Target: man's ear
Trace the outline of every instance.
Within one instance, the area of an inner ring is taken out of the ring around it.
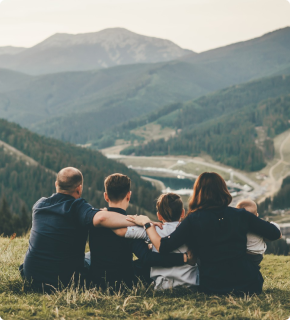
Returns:
[[[56,180],[55,183],[55,188],[58,189],[58,184]]]
[[[82,192],[82,185],[79,185],[76,189],[76,193],[81,196]]]
[[[180,217],[182,220],[185,216],[185,208],[184,210],[183,208],[182,213]]]
[[[127,194],[127,201],[129,202],[131,198],[132,192],[133,191],[129,191]]]
[[[104,192],[104,198],[106,202],[109,202],[110,201],[108,196],[106,192]]]
[[[160,222],[161,220],[162,222],[163,218],[159,212],[157,212],[157,217]]]

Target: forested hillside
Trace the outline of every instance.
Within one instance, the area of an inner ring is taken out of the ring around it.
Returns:
[[[282,210],[289,209],[290,207],[290,196],[289,198],[290,192],[290,175],[283,180],[281,188],[273,198],[266,198],[259,206],[259,212],[261,216],[264,216],[272,212],[272,210]]]
[[[143,64],[131,66],[123,66],[97,71],[66,73],[32,77],[19,88],[11,82],[10,88],[0,94],[0,107],[1,117],[20,124],[42,134],[70,142],[84,144],[95,139],[104,130],[133,118],[157,109],[162,106],[177,101],[185,101],[223,87],[223,78],[209,71],[183,62],[172,62],[163,64]],[[0,79],[4,71],[0,69]]]
[[[261,169],[265,165],[265,161],[273,156],[274,150],[271,138],[289,128],[290,110],[290,98],[288,94],[290,86],[290,76],[279,76],[232,87],[206,96],[194,101],[178,105],[172,105],[176,110],[158,119],[157,122],[165,126],[171,126],[177,129],[182,129],[181,133],[167,141],[161,140],[153,141],[138,147],[132,146],[122,151],[123,154],[149,155],[164,154],[174,154],[199,155],[202,151],[210,154],[215,160],[240,169],[253,171]],[[263,127],[268,138],[264,142],[263,148],[256,143],[257,136],[256,127]]]
[[[129,175],[132,180],[132,203],[140,208],[139,212],[143,210],[154,211],[154,201],[159,193],[152,187],[151,183],[145,181],[134,171],[129,169],[124,165],[108,159],[101,154],[101,153],[61,142],[53,139],[42,137],[18,126],[4,120],[0,120],[0,140],[2,140],[38,162],[36,165],[27,161],[21,159],[10,152],[1,148],[0,151],[0,172],[1,196],[6,198],[10,208],[13,213],[20,214],[23,207],[30,211],[33,204],[42,196],[50,196],[54,191],[55,172],[58,172],[62,167],[73,166],[79,168],[83,173],[85,182],[84,185],[84,198],[95,206],[98,207],[106,205],[103,199],[103,184],[104,178],[110,174],[117,172]]]
[[[31,77],[15,73],[8,75],[6,70],[0,70],[0,82],[7,77],[7,82],[3,82],[0,91],[0,107],[1,117],[19,124],[41,134],[74,143],[84,144],[99,141],[103,132],[130,120],[157,111],[167,105],[195,99],[210,92],[268,75],[288,73],[290,62],[290,28],[285,28],[256,39],[199,54],[193,55],[189,58],[168,62],[144,64],[125,65],[101,70],[95,70],[83,72],[68,72]],[[112,139],[102,139],[101,146],[112,144]],[[63,52],[61,50],[59,54],[55,54],[53,62],[57,63]],[[53,44],[55,40],[51,39],[44,46]],[[130,44],[128,50],[135,50],[134,44]],[[74,40],[64,37],[68,43]],[[37,48],[35,48],[35,60],[37,60]],[[27,54],[26,50],[19,55]]]

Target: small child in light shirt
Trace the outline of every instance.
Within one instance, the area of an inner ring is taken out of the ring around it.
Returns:
[[[263,259],[263,255],[265,252],[267,248],[267,246],[265,242],[265,239],[258,235],[250,233],[248,233],[247,236],[247,251],[248,257],[254,264],[259,265]],[[240,209],[244,209],[243,208],[247,211],[252,213],[258,217],[259,215],[257,211],[257,206],[255,202],[251,200],[247,199],[248,200],[243,200],[238,203],[236,207]],[[270,223],[274,224],[280,231],[280,229],[279,225],[273,222]]]
[[[186,264],[182,266],[168,268],[160,267],[151,267],[150,278],[155,281],[155,290],[161,290],[170,289],[182,286],[187,287],[191,287],[199,285],[199,272],[197,264],[193,266]],[[157,233],[162,237],[168,236],[175,231],[175,229],[179,226],[181,219],[184,219],[185,212],[181,198],[177,195],[173,193],[168,193],[160,196],[157,202],[157,219],[163,222],[163,229],[156,228]],[[125,236],[126,238],[137,239],[143,239],[149,242],[150,241],[144,228],[136,226],[128,227]],[[185,245],[172,252],[177,253],[186,253],[189,248]],[[153,245],[153,251],[158,252]]]

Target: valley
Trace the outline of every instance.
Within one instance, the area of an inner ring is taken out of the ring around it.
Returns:
[[[283,179],[290,174],[290,170],[289,163],[285,159],[289,161],[290,147],[290,129],[274,138],[275,154],[274,159],[269,162],[266,167],[257,172],[249,172],[238,170],[214,161],[207,154],[202,157],[174,156],[161,156],[163,157],[153,156],[148,157],[140,156],[126,156],[120,154],[120,149],[113,147],[101,150],[108,158],[117,160],[130,168],[135,170],[144,177],[145,174],[147,181],[149,175],[155,178],[148,180],[161,191],[165,191],[167,186],[163,182],[158,180],[158,177],[172,177],[182,180],[188,177],[193,182],[200,173],[207,171],[213,171],[218,173],[226,180],[229,187],[239,189],[238,194],[234,193],[234,198],[233,205],[243,198],[251,198],[261,203],[266,197],[272,197],[280,190]],[[191,194],[190,190],[178,190],[180,194],[184,196],[184,199],[188,200],[188,196]],[[242,189],[245,185],[250,187]]]
[[[234,205],[239,199],[250,197],[261,203],[276,195],[282,187],[285,179],[290,172],[290,95],[289,50],[290,28],[287,27],[251,40],[197,54],[179,47],[170,41],[142,36],[121,28],[109,29],[100,32],[75,35],[57,34],[31,48],[0,48],[0,66],[11,69],[0,69],[0,117],[19,124],[28,129],[23,129],[5,121],[0,122],[0,145],[3,156],[11,162],[9,168],[2,164],[2,172],[7,171],[6,184],[2,194],[8,194],[17,185],[22,185],[8,200],[12,203],[11,208],[16,212],[23,205],[30,209],[33,200],[23,192],[25,176],[37,172],[49,181],[43,192],[49,194],[53,188],[55,173],[64,165],[74,165],[85,169],[89,183],[86,190],[89,200],[98,206],[102,206],[102,178],[114,171],[128,172],[137,182],[134,188],[133,206],[137,212],[154,213],[154,197],[164,190],[178,192],[187,203],[195,178],[204,171],[215,171],[224,177],[234,197]],[[99,176],[94,182],[88,173],[89,168]],[[141,198],[142,190],[151,203]],[[71,58],[64,62],[64,57],[69,51]],[[35,188],[34,197],[38,197],[40,189]],[[21,168],[25,173],[21,178],[18,173]],[[98,159],[98,163],[92,161],[93,156]],[[29,144],[25,139],[33,139]]]

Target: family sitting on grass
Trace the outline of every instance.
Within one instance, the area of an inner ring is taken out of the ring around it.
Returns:
[[[93,207],[82,198],[83,182],[82,173],[75,168],[69,167],[60,171],[57,176],[56,193],[48,198],[41,198],[33,207],[33,219],[28,248],[23,265],[19,267],[22,277],[32,283],[32,287],[36,290],[48,291],[67,286],[72,283],[106,289],[118,290],[135,285],[140,280],[148,284],[154,282],[155,290],[162,290],[183,287],[193,288],[209,294],[258,294],[262,292],[263,280],[259,266],[266,248],[264,240],[273,241],[282,237],[278,226],[258,218],[257,207],[253,201],[245,200],[238,203],[237,208],[229,207],[232,198],[222,177],[215,173],[203,173],[197,179],[193,187],[193,194],[190,199],[187,215],[180,197],[173,193],[161,195],[157,202],[157,216],[161,223],[152,222],[147,216],[127,216],[126,212],[131,198],[131,182],[129,177],[121,174],[114,174],[106,178],[104,196],[109,205],[107,209],[97,209]],[[89,235],[90,252],[85,254],[86,243]],[[138,258],[133,261],[133,254]],[[149,242],[154,246],[151,250]]]

